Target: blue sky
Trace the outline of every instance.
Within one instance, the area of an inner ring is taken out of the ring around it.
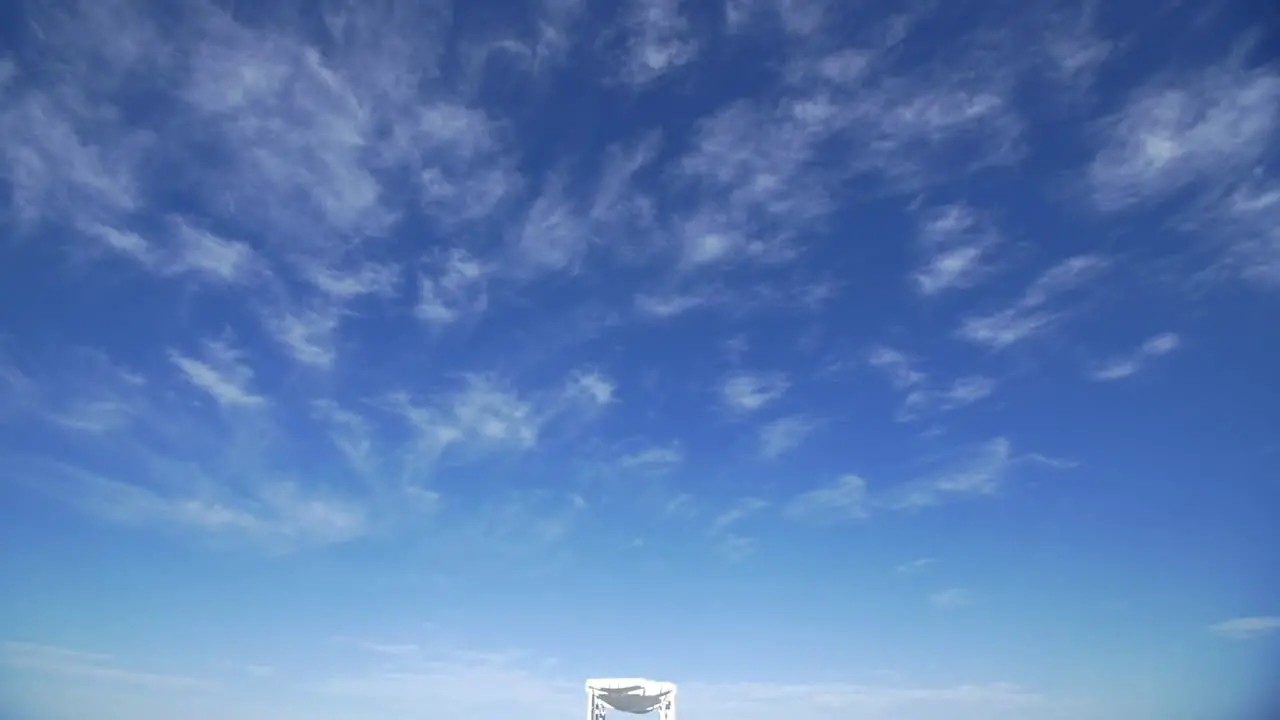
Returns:
[[[1275,15],[1248,3],[946,2],[860,3],[813,0],[223,3],[29,0],[0,9],[0,543],[0,716],[16,718],[562,718],[581,712],[586,677],[645,676],[678,683],[687,720],[836,719],[1198,720],[1269,717],[1266,677],[1280,666],[1280,586],[1275,571],[1280,443],[1280,88]]]

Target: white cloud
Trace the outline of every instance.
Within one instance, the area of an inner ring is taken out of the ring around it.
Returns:
[[[664,513],[667,515],[678,515],[691,516],[696,513],[695,506],[695,501],[692,495],[688,493],[678,493],[667,501],[664,506]]]
[[[640,293],[635,300],[635,307],[640,314],[654,318],[669,318],[683,314],[706,305],[712,300],[708,294],[692,293]]]
[[[709,532],[713,534],[725,533],[732,527],[769,507],[770,503],[760,498],[746,497],[736,501],[727,509],[715,517],[709,525]]]
[[[924,261],[914,272],[912,277],[919,292],[926,296],[933,296],[948,291],[973,287],[993,272],[990,256],[1000,238],[988,221],[973,208],[961,203],[932,209],[921,218],[919,246]]]
[[[67,429],[98,434],[116,430],[129,426],[137,409],[128,403],[113,399],[104,398],[79,402],[73,406],[61,411],[56,411],[50,418],[57,424]]]
[[[99,222],[82,220],[79,229],[87,235],[97,239],[107,250],[126,256],[146,268],[157,269],[159,264],[157,253],[151,242],[137,233],[126,229],[112,227]]]
[[[1250,70],[1222,64],[1187,75],[1173,76],[1136,90],[1122,109],[1104,124],[1102,145],[1089,167],[1089,181],[1095,203],[1106,211],[1169,197],[1173,193],[1193,185],[1230,182],[1246,175],[1260,164],[1273,139],[1280,117],[1280,76],[1268,68]]]
[[[913,575],[937,563],[937,560],[933,558],[920,558],[897,565],[894,572],[899,575]]]
[[[193,689],[208,687],[210,682],[190,677],[141,671],[121,667],[110,654],[94,653],[29,642],[6,641],[0,644],[0,662],[15,674],[36,673],[67,677],[76,682],[104,682],[123,685],[137,691],[160,689]]]
[[[1280,631],[1280,616],[1260,616],[1256,617],[1245,617],[1235,618],[1215,624],[1210,627],[1211,632],[1225,638],[1237,640],[1247,640],[1267,636]]]
[[[871,366],[885,372],[894,388],[905,392],[902,404],[896,414],[896,419],[901,422],[913,421],[973,404],[991,395],[996,390],[997,382],[987,376],[973,375],[957,378],[945,389],[931,389],[929,376],[916,368],[914,360],[901,351],[881,345],[875,347],[869,352],[868,361]]]
[[[815,118],[806,105],[791,102],[758,104],[738,102],[700,121],[693,147],[677,162],[681,177],[703,200],[701,207],[677,221],[684,244],[683,256],[694,263],[751,257],[767,260],[792,255],[785,244],[792,236],[829,211],[828,178],[812,168],[818,145],[834,131],[823,117]]]
[[[302,263],[299,269],[304,278],[317,289],[330,298],[336,301],[349,301],[363,296],[372,295],[387,297],[394,295],[399,279],[399,268],[393,264],[387,263],[366,262],[355,264],[349,267],[323,265],[316,263]]]
[[[109,222],[134,210],[142,204],[138,173],[145,141],[141,135],[116,128],[109,142],[102,142],[108,122],[77,88],[63,93],[6,88],[3,97],[5,108],[0,114],[0,171],[11,185],[11,200],[17,220],[26,224],[67,219],[88,223]],[[93,133],[95,123],[103,123]]]
[[[328,368],[333,365],[337,355],[335,344],[341,320],[340,309],[327,305],[292,310],[280,309],[269,311],[264,318],[265,329],[297,362],[316,368]]]
[[[723,259],[731,254],[737,239],[724,233],[712,232],[691,234],[686,241],[683,249],[684,253],[683,262],[688,265],[695,266],[712,263]]]
[[[974,599],[972,591],[964,588],[948,588],[931,594],[929,600],[932,605],[939,608],[954,608],[968,605],[972,603]]]
[[[787,33],[800,37],[807,36],[821,28],[823,20],[828,16],[829,4],[828,0],[725,0],[723,4],[726,23],[730,32],[741,32],[764,18],[778,21]]]
[[[910,421],[971,405],[993,394],[997,386],[996,380],[983,376],[972,375],[955,379],[948,388],[940,390],[933,390],[925,388],[916,388],[907,393],[897,415],[898,421]]]
[[[462,530],[448,538],[449,552],[461,552],[479,557],[498,557],[525,563],[546,563],[567,541],[580,521],[589,513],[589,506],[581,495],[549,490],[521,489],[504,493],[483,503],[464,520]]]
[[[593,238],[590,226],[580,209],[568,193],[564,173],[554,173],[545,181],[541,192],[528,209],[514,233],[511,251],[512,272],[525,277],[533,277],[547,273],[565,272],[572,274],[578,270],[592,243]]]
[[[1236,275],[1261,287],[1274,289],[1280,286],[1280,182],[1252,178],[1223,197],[1211,203],[1200,223],[1201,232],[1206,233],[1224,252],[1223,264]]]
[[[1109,267],[1108,259],[1095,255],[1078,255],[1063,260],[1040,275],[1030,284],[1022,296],[1010,307],[984,315],[971,315],[964,318],[956,333],[961,339],[996,350],[1006,348],[1041,334],[1061,319],[1064,312],[1048,307],[1063,295],[1080,287]]]
[[[625,454],[617,460],[617,467],[627,470],[636,470],[654,472],[667,472],[684,462],[684,453],[678,445],[655,446]]]
[[[818,426],[812,419],[802,415],[790,415],[766,423],[758,428],[758,445],[761,456],[767,459],[776,459],[798,447]]]
[[[407,128],[403,140],[409,152],[418,155],[416,162],[420,167],[417,178],[424,208],[430,216],[448,230],[484,223],[493,215],[505,209],[525,186],[525,181],[514,166],[513,153],[503,142],[504,128],[484,111],[452,100],[444,100],[418,108],[414,113],[415,121]]]
[[[731,562],[741,562],[753,555],[760,544],[757,539],[729,532],[719,535],[715,542],[715,551]]]
[[[1054,8],[1044,20],[1042,46],[1049,76],[1065,90],[1067,101],[1077,100],[1089,92],[1102,66],[1117,54],[1117,43],[1107,38],[1099,29],[1098,17],[1099,3],[1085,2]]]
[[[546,70],[557,67],[574,45],[573,32],[586,7],[586,0],[542,0],[541,5],[542,14],[538,22],[537,36],[532,45],[532,70],[536,77]]]
[[[572,373],[568,379],[565,392],[568,397],[584,399],[590,403],[599,406],[609,405],[615,401],[616,386],[612,380],[597,370],[585,370]]]
[[[289,552],[304,548],[350,541],[365,534],[370,525],[371,508],[329,492],[312,483],[304,486],[287,479],[274,478],[260,469],[256,475],[230,483],[223,474],[206,474],[207,463],[173,462],[153,453],[145,462],[133,465],[127,482],[66,463],[45,460],[24,466],[23,475],[39,482],[41,490],[94,517],[110,523],[178,532],[220,547],[252,547],[272,552]],[[250,466],[239,462],[238,468]]]
[[[888,374],[891,382],[898,389],[907,389],[927,381],[927,376],[914,368],[912,359],[896,349],[883,346],[876,346],[869,352],[868,361],[871,366],[884,371]]]
[[[416,400],[407,392],[396,392],[387,397],[384,406],[403,419],[412,429],[415,461],[431,464],[452,448],[463,452],[482,452],[486,450],[527,451],[537,446],[547,425],[559,422],[571,425],[594,417],[593,413],[615,402],[615,383],[609,378],[596,370],[580,370],[569,374],[563,383],[543,392],[522,393],[494,374],[471,373],[463,375],[453,389],[438,395],[426,403]]]
[[[211,397],[220,405],[226,407],[236,406],[247,407],[261,405],[266,402],[266,398],[253,392],[251,386],[255,373],[244,361],[244,353],[233,347],[225,340],[207,340],[202,345],[199,359],[170,350],[170,358],[183,374],[188,382]]]
[[[415,312],[418,317],[431,325],[444,326],[483,312],[488,306],[487,284],[488,268],[469,253],[461,250],[453,250],[440,262],[440,266],[432,277],[425,273],[419,276],[419,294]]]
[[[357,235],[380,232],[393,217],[384,202],[367,147],[379,120],[390,119],[400,112],[395,95],[379,93],[420,69],[379,63],[407,28],[385,27],[381,39],[338,38],[339,51],[322,56],[284,33],[250,30],[217,11],[204,13],[176,41],[190,44],[190,80],[179,92],[222,156],[217,170],[234,180],[223,187],[206,189],[234,206],[234,212],[285,241],[327,250],[335,233]],[[350,42],[384,42],[384,52],[367,55],[375,63],[369,68],[342,67],[343,55]],[[397,138],[408,134],[402,119],[391,136]]]
[[[1172,352],[1178,348],[1181,343],[1180,337],[1174,333],[1162,333],[1149,338],[1132,351],[1122,356],[1113,357],[1093,370],[1090,374],[1091,378],[1097,381],[1112,381],[1122,379],[1133,375],[1140,371],[1149,360]]]
[[[245,281],[255,269],[256,258],[253,250],[245,243],[221,237],[205,229],[196,226],[188,219],[178,219],[174,222],[176,239],[173,258],[165,271],[173,273],[189,272],[195,273],[216,281],[229,284]]]
[[[930,476],[909,483],[891,492],[890,506],[899,509],[911,509],[937,505],[951,498],[970,496],[994,495],[1001,489],[1015,461],[1010,440],[999,436],[961,455],[953,464]]]
[[[719,387],[720,401],[732,412],[743,414],[755,412],[781,398],[791,385],[784,374],[777,372],[743,372],[734,373],[723,379]]]
[[[149,383],[145,377],[114,362],[102,351],[83,348],[73,348],[64,352],[58,363],[52,367],[32,368],[32,378],[14,367],[9,371],[14,383],[13,389],[18,395],[13,399],[23,401],[27,407],[62,429],[80,433],[99,435],[128,431],[147,418]]]
[[[326,425],[331,441],[355,471],[367,477],[373,472],[376,461],[373,448],[372,429],[368,421],[362,416],[330,399],[321,399],[313,402],[313,413],[317,419]]]
[[[842,475],[828,485],[808,491],[797,496],[790,502],[785,510],[785,514],[792,519],[816,522],[833,522],[865,519],[868,515],[866,481],[855,475]]]
[[[653,223],[655,198],[639,186],[637,175],[656,160],[662,144],[661,133],[652,131],[627,142],[615,144],[605,151],[588,212],[593,228],[593,237],[602,244],[618,250],[625,255],[645,253]],[[634,241],[626,239],[632,236],[637,237]]]
[[[529,449],[536,445],[542,425],[542,419],[533,404],[492,376],[473,374],[464,377],[458,387],[429,406],[416,405],[405,393],[392,394],[388,405],[410,424],[420,450],[430,461],[454,444],[472,444],[520,449]]]
[[[629,0],[627,30],[630,34],[623,74],[624,80],[635,85],[644,85],[691,62],[697,56],[698,44],[691,31],[688,21],[681,12],[681,0]]]

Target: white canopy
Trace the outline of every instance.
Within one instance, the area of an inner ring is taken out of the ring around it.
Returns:
[[[589,696],[593,695],[608,706],[619,711],[634,714],[645,714],[657,709],[667,698],[675,693],[676,687],[673,683],[655,681],[639,678],[616,678],[587,680],[586,687]]]

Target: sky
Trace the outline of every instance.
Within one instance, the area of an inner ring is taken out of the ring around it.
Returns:
[[[384,0],[252,3],[229,0],[25,0],[0,7],[0,592],[0,717],[9,720],[581,718],[587,677],[645,677],[677,683],[685,720],[1265,720],[1280,711],[1273,684],[1280,671],[1280,475],[1280,17],[1263,2],[692,0]]]

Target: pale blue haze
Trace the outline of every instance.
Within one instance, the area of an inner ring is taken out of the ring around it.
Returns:
[[[25,0],[0,9],[0,719],[132,719],[581,718],[586,677],[643,676],[679,683],[684,720],[1265,720],[1276,717],[1280,670],[1280,475],[1280,17],[1264,3],[752,0],[557,0],[300,2]]]

